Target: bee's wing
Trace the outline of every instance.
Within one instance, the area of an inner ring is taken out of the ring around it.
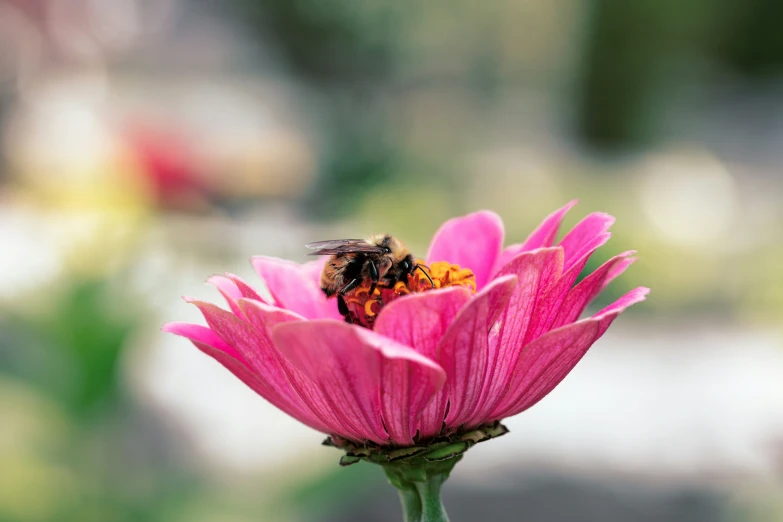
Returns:
[[[305,247],[316,251],[312,252],[308,255],[332,255],[350,253],[380,253],[385,252],[383,248],[370,243],[363,239],[342,239],[338,240],[330,240],[322,241],[306,244]]]

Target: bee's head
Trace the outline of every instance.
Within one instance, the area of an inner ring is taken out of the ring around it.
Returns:
[[[412,254],[408,254],[401,262],[400,265],[402,273],[407,274],[412,273],[416,264]]]

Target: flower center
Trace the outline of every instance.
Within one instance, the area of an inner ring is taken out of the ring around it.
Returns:
[[[476,292],[475,276],[471,270],[443,261],[425,265],[423,260],[416,260],[420,267],[407,276],[407,281],[399,281],[392,287],[377,286],[370,296],[371,282],[366,281],[349,295],[344,297],[348,311],[346,321],[369,328],[373,327],[375,319],[383,307],[396,299],[403,297],[409,294],[454,286],[463,286],[469,288],[472,293]]]

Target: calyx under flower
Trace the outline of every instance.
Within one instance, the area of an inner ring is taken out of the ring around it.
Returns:
[[[394,465],[395,469],[401,466],[403,470],[425,469],[432,467],[431,463],[459,459],[470,448],[476,444],[490,439],[499,437],[509,432],[504,425],[497,421],[465,432],[434,438],[426,444],[405,447],[383,446],[376,445],[368,442],[362,445],[334,436],[328,437],[322,444],[346,451],[340,460],[340,466],[346,466],[354,464],[361,460],[385,466]]]
[[[423,260],[417,260],[419,268],[407,277],[407,281],[399,281],[392,287],[377,286],[370,296],[371,282],[365,282],[344,299],[348,310],[347,321],[369,328],[373,327],[376,317],[384,306],[395,300],[408,294],[455,286],[463,286],[470,289],[472,293],[476,293],[476,281],[472,270],[444,261],[434,262],[429,265],[425,265]]]

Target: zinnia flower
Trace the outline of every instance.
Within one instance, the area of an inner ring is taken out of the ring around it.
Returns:
[[[348,324],[338,313],[335,299],[327,299],[317,285],[324,259],[302,265],[270,257],[253,257],[252,264],[267,287],[268,298],[234,275],[214,276],[209,280],[227,300],[229,311],[203,301],[185,299],[199,307],[208,325],[169,323],[163,329],[187,338],[274,405],[309,426],[330,436],[331,443],[349,450],[345,464],[361,458],[385,464],[404,457],[408,471],[426,467],[425,462],[453,459],[474,443],[506,432],[498,422],[532,407],[556,387],[624,309],[646,298],[648,288],[638,287],[590,317],[578,319],[590,302],[633,262],[632,251],[617,254],[576,284],[589,256],[609,239],[613,217],[603,213],[590,213],[555,245],[557,229],[573,202],[549,215],[525,242],[503,248],[504,230],[502,221],[494,212],[482,211],[449,220],[435,233],[425,261],[435,288],[420,273],[393,289],[378,289],[373,297],[360,290],[351,302],[359,324]],[[416,492],[415,478],[390,466],[386,469],[392,482],[404,492]],[[418,516],[405,508],[409,520],[442,520],[434,515],[426,518],[428,496],[414,494],[411,503],[418,505]],[[453,462],[432,472],[444,480]]]

